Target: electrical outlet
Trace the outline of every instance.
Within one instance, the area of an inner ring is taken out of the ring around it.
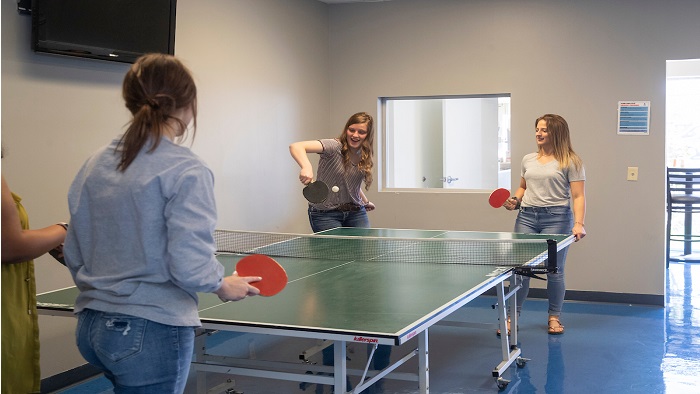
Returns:
[[[638,167],[628,167],[627,174],[627,180],[630,181],[637,181],[638,179]]]

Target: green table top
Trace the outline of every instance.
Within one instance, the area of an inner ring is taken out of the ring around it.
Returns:
[[[390,261],[348,261],[324,258],[274,257],[287,271],[289,281],[284,290],[273,297],[251,297],[239,302],[222,303],[215,294],[200,294],[200,318],[205,328],[229,329],[235,331],[283,333],[283,335],[360,341],[370,338],[386,344],[400,344],[510,276],[510,268],[488,265],[411,263]],[[571,236],[548,236],[490,232],[449,232],[433,230],[340,228],[321,233],[325,235],[401,238],[520,239],[556,239],[563,247],[571,243]],[[79,290],[73,287],[38,295],[38,307],[42,313],[71,311]],[[225,267],[227,276],[233,272],[236,262],[245,255],[235,254],[219,254],[218,259]]]

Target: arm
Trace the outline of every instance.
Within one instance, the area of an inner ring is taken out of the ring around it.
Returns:
[[[582,238],[586,236],[586,231],[584,227],[585,219],[586,202],[585,199],[585,188],[584,181],[576,181],[570,182],[570,186],[573,202],[574,225],[572,231],[577,241],[581,240]]]
[[[302,141],[291,144],[289,148],[291,155],[300,167],[301,168],[300,172],[299,179],[305,185],[309,183],[313,180],[313,168],[308,157],[308,153],[323,153],[323,147],[320,141],[316,140],[310,141]]]
[[[203,166],[197,166],[180,176],[175,196],[166,204],[165,214],[168,240],[168,252],[171,256],[169,270],[173,282],[184,289],[201,292],[213,292],[225,301],[239,300],[246,297],[259,294],[259,290],[248,283],[258,281],[261,277],[240,277],[235,273],[229,276],[223,276],[224,269],[214,256],[215,243],[213,237],[217,218],[214,194],[214,180],[211,171]]]
[[[375,209],[377,207],[367,198],[362,189],[360,189],[360,196],[366,211],[371,211]]]
[[[519,208],[526,189],[526,183],[525,179],[521,177],[520,186],[512,196],[504,203],[503,207],[510,211],[514,210]]]
[[[19,214],[10,190],[3,176],[2,178],[2,252],[2,264],[15,263],[31,260],[44,254],[62,243],[66,235],[66,231],[61,225],[54,225],[36,230],[22,230]]]

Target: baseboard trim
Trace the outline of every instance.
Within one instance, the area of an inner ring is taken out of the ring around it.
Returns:
[[[664,295],[639,294],[631,293],[621,293],[603,292],[587,291],[567,290],[565,300],[570,301],[596,302],[611,303],[620,303],[640,305],[665,306],[665,299]],[[547,299],[547,290],[542,288],[531,288],[527,298],[540,299]],[[495,289],[491,289],[486,295],[496,295]]]
[[[102,373],[102,371],[87,363],[80,366],[73,368],[52,376],[45,378],[41,380],[41,393],[51,393],[67,387],[71,386],[98,375]]]
[[[598,292],[588,291],[583,291],[567,290],[565,299],[575,301],[600,302],[617,303],[634,304],[638,305],[665,306],[665,295],[661,295],[626,293]],[[541,298],[546,298],[546,289],[537,289],[541,294]],[[532,294],[533,289],[531,289]]]

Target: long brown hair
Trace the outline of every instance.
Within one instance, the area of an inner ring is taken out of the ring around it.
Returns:
[[[536,119],[535,126],[542,120],[546,121],[548,135],[551,140],[553,148],[553,153],[555,158],[559,163],[561,169],[567,169],[572,162],[578,171],[582,165],[582,160],[574,151],[571,144],[569,128],[567,121],[561,116],[554,114],[546,114]],[[542,148],[540,148],[538,153],[542,154]]]
[[[339,138],[342,144],[341,153],[343,157],[343,163],[347,169],[351,164],[351,153],[347,141],[347,131],[350,126],[354,124],[367,124],[367,134],[361,146],[361,158],[357,166],[364,175],[365,189],[368,190],[373,181],[372,171],[373,165],[373,154],[374,126],[373,117],[365,112],[358,112],[351,116],[347,121]]]
[[[126,106],[133,116],[126,131],[117,145],[117,150],[121,155],[121,159],[117,167],[118,171],[125,171],[134,160],[142,149],[150,140],[151,146],[148,152],[152,152],[157,148],[170,120],[176,120],[179,124],[178,140],[184,140],[188,125],[174,115],[176,111],[190,108],[193,116],[193,136],[196,132],[197,102],[196,86],[190,71],[174,56],[162,54],[147,54],[138,58],[127,73],[123,81],[122,94]]]

